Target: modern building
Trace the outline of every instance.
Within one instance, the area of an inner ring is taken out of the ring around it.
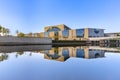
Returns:
[[[51,40],[86,40],[91,37],[104,37],[104,29],[90,28],[75,29],[72,29],[67,26],[63,24],[60,25],[48,26],[44,28],[44,32],[42,32],[40,33],[40,37],[48,37],[53,39]]]

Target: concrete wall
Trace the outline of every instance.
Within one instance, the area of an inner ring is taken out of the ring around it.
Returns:
[[[33,33],[33,37],[40,37],[40,33]]]
[[[49,32],[49,38],[52,38],[50,39],[55,40],[55,32]]]
[[[40,35],[41,38],[45,37],[44,36],[44,32],[41,32]]]
[[[30,38],[16,37],[12,37],[0,36],[0,42],[1,46],[3,43],[3,45],[6,44],[4,45],[15,44],[51,44],[52,42],[53,41],[49,38]]]
[[[84,38],[87,39],[88,39],[89,33],[88,32],[88,28],[85,28],[84,31]]]

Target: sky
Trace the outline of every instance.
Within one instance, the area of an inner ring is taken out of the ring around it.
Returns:
[[[44,31],[44,27],[47,26],[60,24],[64,24],[68,26],[73,29],[84,28],[101,28],[105,29],[105,32],[120,32],[120,0],[0,0],[0,25],[10,29],[11,33],[12,34],[14,35],[17,29],[18,30],[21,32],[27,33],[32,32],[42,32]]]

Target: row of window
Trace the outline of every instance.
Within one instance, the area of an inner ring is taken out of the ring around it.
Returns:
[[[77,29],[76,32],[76,36],[79,37],[84,37],[84,29]],[[62,32],[62,36],[64,37],[68,37],[69,35],[69,30],[65,30],[63,31]]]
[[[48,32],[45,32],[45,37],[49,37],[49,32],[54,31],[55,32],[55,36],[58,36],[58,31],[60,31],[59,28],[51,28],[53,29],[49,29]],[[76,29],[76,37],[80,38],[83,37],[84,37],[84,29]],[[69,30],[63,30],[62,32],[62,36],[65,37],[69,37]],[[97,35],[99,32],[99,30],[95,29],[94,31]],[[98,37],[100,36],[90,35],[89,33],[89,37]]]

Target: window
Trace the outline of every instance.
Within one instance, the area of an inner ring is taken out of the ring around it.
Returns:
[[[60,31],[60,29],[56,27],[53,27],[49,29],[48,28],[47,32],[56,32]]]
[[[76,57],[79,57],[84,58],[85,57],[84,52],[84,50],[82,49],[77,49],[76,52]]]
[[[98,29],[94,29],[94,31],[97,35],[99,32],[99,30]]]
[[[62,36],[64,37],[68,37],[69,35],[69,30],[65,30],[63,31],[62,32]]]
[[[84,29],[76,29],[76,36],[79,37],[84,37]]]
[[[69,49],[65,48],[62,50],[62,55],[65,57],[69,57]]]

